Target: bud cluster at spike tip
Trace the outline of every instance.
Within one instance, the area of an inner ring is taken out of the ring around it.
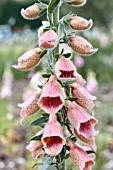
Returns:
[[[35,67],[39,64],[41,58],[44,57],[44,61],[42,58],[42,65],[47,59],[48,63],[48,68],[44,69],[45,73],[41,75],[44,79],[44,83],[40,86],[39,77],[34,79],[36,85],[38,85],[38,90],[34,91],[23,103],[18,105],[21,109],[21,114],[20,112],[22,126],[29,115],[31,118],[35,113],[38,118],[29,125],[33,126],[40,126],[41,129],[30,141],[26,148],[28,150],[31,152],[33,158],[36,159],[42,158],[45,154],[51,157],[55,157],[56,161],[55,163],[59,165],[59,158],[63,160],[68,152],[72,160],[78,167],[81,170],[91,170],[95,163],[95,154],[93,153],[88,154],[87,151],[96,151],[96,144],[95,140],[98,133],[95,129],[95,125],[98,123],[97,119],[93,116],[94,100],[96,100],[96,97],[90,94],[85,87],[86,82],[82,76],[78,73],[76,67],[71,59],[73,51],[83,56],[88,56],[92,55],[97,52],[97,49],[92,46],[86,39],[81,36],[77,35],[78,31],[86,31],[92,27],[93,23],[91,19],[88,20],[80,16],[73,15],[67,19],[67,21],[62,20],[64,34],[61,38],[59,33],[61,24],[58,20],[58,30],[55,26],[54,19],[55,16],[52,18],[49,10],[56,12],[57,10],[54,11],[54,6],[50,9],[52,1],[51,0],[50,6],[45,5],[47,8],[47,17],[48,21],[44,24],[38,29],[38,48],[34,48],[27,51],[22,56],[18,58],[18,64],[12,66],[15,68],[21,70],[27,70],[31,69]],[[39,3],[36,3],[26,8],[21,10],[21,15],[26,19],[30,20],[39,18],[39,16],[42,11],[41,7],[45,4],[39,1]],[[77,7],[83,6],[87,0],[63,0],[70,5]],[[88,146],[80,146],[78,140],[76,144],[76,140],[79,139],[83,144]],[[73,28],[69,30],[71,30],[73,34],[69,34],[68,30],[65,30],[69,28]],[[40,74],[36,71],[36,75]],[[66,27],[68,23],[69,27]],[[60,6],[58,3],[58,8]],[[41,114],[41,117],[38,116]],[[42,124],[40,125],[40,121]],[[83,64],[84,66],[84,59]]]

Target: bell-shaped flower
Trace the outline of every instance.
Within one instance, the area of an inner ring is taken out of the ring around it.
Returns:
[[[64,137],[63,136],[62,128],[59,122],[58,122],[55,114],[50,114],[49,120],[46,125],[44,129],[43,137],[42,138],[42,142],[44,146],[45,151],[48,155],[53,156],[57,156],[61,151],[63,147],[64,144],[65,146],[65,142],[66,142]]]
[[[54,48],[58,43],[58,35],[52,30],[50,30],[46,32],[40,37],[39,42],[39,46],[44,48],[47,49]]]
[[[34,159],[41,158],[43,154],[43,149],[42,151],[43,146],[42,142],[39,140],[34,140],[30,141],[29,145],[25,148],[28,150],[32,153],[32,156]],[[43,134],[43,130],[39,131],[35,136],[39,136],[39,135]]]
[[[40,108],[37,103],[39,99],[40,95],[41,94],[37,91],[35,92],[29,97],[27,99],[24,103],[20,104],[17,105],[20,107],[21,107],[21,114],[20,112],[21,120],[22,125],[23,124],[25,119],[27,119],[25,118],[37,112]]]
[[[50,113],[55,113],[59,110],[61,109],[64,104],[63,94],[63,90],[61,86],[57,81],[55,76],[53,75],[52,74],[49,80],[45,85],[42,90],[42,92],[38,102],[38,104],[45,112]]]
[[[23,18],[30,20],[37,19],[39,14],[41,11],[41,9],[39,8],[37,3],[34,4],[30,6],[25,9],[21,9],[21,14]]]
[[[33,48],[35,49],[31,49],[26,52],[20,57],[18,59],[18,65],[13,65],[14,68],[21,70],[26,70],[30,69],[34,67],[39,63],[40,59],[40,55],[42,52],[43,51],[39,48]]]
[[[57,78],[61,80],[62,82],[67,81],[75,80],[77,78],[76,75],[76,70],[74,64],[72,63],[73,62],[63,56],[61,56],[59,60],[56,62],[55,67],[55,71]]]
[[[84,86],[86,83],[86,82],[79,73],[76,74],[77,78],[76,83],[80,85],[80,86]]]
[[[71,37],[70,38],[71,46],[73,50],[79,54],[86,56],[87,55],[91,55],[97,52],[98,49],[94,49],[92,45],[86,40],[80,36],[76,35]]]
[[[93,24],[93,22],[91,18],[89,21],[79,16],[75,16],[72,18],[68,20],[70,21],[68,21],[70,26],[75,30],[82,31],[89,29],[90,29]]]
[[[84,5],[85,5],[85,4],[87,0],[73,0],[69,3],[72,5],[76,7],[80,7]]]
[[[76,135],[76,136],[89,145],[94,149],[92,150],[96,150],[95,138],[98,133],[98,131],[95,131],[94,127],[97,122],[97,120],[92,116],[91,116],[85,112],[85,110],[69,101],[67,101],[68,108],[67,111],[67,115],[69,120],[72,125],[73,129],[74,127],[74,132]]]
[[[91,170],[92,166],[94,166],[95,162],[94,164],[95,155],[93,153],[89,154],[87,154],[83,148],[76,144],[71,140],[69,141],[70,143],[70,155],[73,162],[78,166],[80,170]]]
[[[76,83],[75,82],[72,86],[71,84],[71,90],[72,96],[76,98],[76,103],[83,107],[84,108],[85,108],[90,111],[92,112],[93,106],[94,108],[94,104],[93,100],[96,100],[96,97],[89,94],[89,92],[82,86]]]
[[[72,49],[71,48],[68,44],[64,43],[60,43],[59,46],[59,53],[61,53],[63,49],[63,54],[72,53]]]

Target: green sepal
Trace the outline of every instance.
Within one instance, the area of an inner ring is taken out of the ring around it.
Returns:
[[[45,123],[48,121],[48,117],[41,117],[37,119],[30,124],[30,126],[39,126],[43,128]]]
[[[41,90],[43,87],[43,85],[37,85]]]
[[[30,141],[35,140],[41,140],[42,136],[42,133],[41,135],[32,137],[30,140]]]
[[[68,84],[72,84],[76,82],[76,78],[75,80],[69,80],[65,81],[65,84],[70,85]]]
[[[63,54],[63,55],[65,58],[69,58],[71,55],[71,53],[65,53],[67,54]]]
[[[44,50],[40,55],[39,57],[42,58],[47,52],[47,50]]]
[[[69,97],[70,98],[66,98],[66,100],[75,101],[77,100],[77,98],[73,98]]]
[[[51,73],[45,73],[41,75],[43,76],[41,77],[48,78],[51,76]]]

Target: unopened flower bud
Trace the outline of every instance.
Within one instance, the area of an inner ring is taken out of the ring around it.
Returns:
[[[85,56],[86,55],[91,55],[97,52],[98,49],[94,49],[92,45],[86,40],[80,36],[75,35],[76,36],[72,36],[70,39],[72,49],[76,52],[80,54]]]
[[[23,17],[24,18],[30,20],[38,18],[38,16],[41,10],[40,9],[36,3],[30,6],[25,9],[21,9],[21,14]]]
[[[39,46],[47,49],[53,48],[57,45],[58,41],[58,35],[52,30],[50,30],[46,32],[40,37],[39,42]]]
[[[75,0],[71,2],[71,5],[78,7],[83,6],[86,2],[88,0]]]
[[[68,21],[71,27],[75,30],[81,30],[81,31],[85,30],[90,29],[93,23],[92,19],[89,20],[89,21],[79,16],[75,16],[72,18],[68,20],[70,21]]]
[[[18,65],[16,66],[17,65],[13,65],[14,68],[21,70],[26,70],[30,69],[34,67],[39,63],[40,57],[39,57],[42,51],[40,48],[33,48],[35,49],[31,49],[23,54],[18,60]]]

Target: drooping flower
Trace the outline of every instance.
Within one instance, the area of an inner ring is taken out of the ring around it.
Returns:
[[[40,95],[41,94],[37,91],[35,92],[29,97],[27,99],[24,103],[20,104],[17,105],[20,107],[21,107],[21,113],[20,113],[22,125],[24,122],[24,121],[26,118],[27,117],[37,112],[40,108],[37,103],[39,99]]]
[[[75,30],[83,31],[84,30],[90,29],[93,24],[93,22],[91,18],[89,21],[79,16],[75,16],[70,19],[68,20],[70,21],[68,21],[71,27]]]
[[[80,36],[75,35],[75,36],[70,37],[71,46],[74,51],[82,55],[86,56],[87,55],[91,55],[97,52],[98,49],[94,49],[92,45],[86,40]]]
[[[66,142],[64,137],[63,136],[62,128],[59,122],[58,122],[55,114],[50,114],[49,120],[46,125],[44,129],[43,137],[42,138],[42,142],[44,146],[45,151],[48,155],[53,156],[57,156],[61,151],[63,147],[64,144],[65,146],[65,142]]]
[[[80,85],[80,86],[84,86],[86,83],[86,82],[78,72],[76,75],[77,76],[76,83]]]
[[[45,85],[42,90],[42,92],[38,102],[38,104],[45,112],[50,113],[55,113],[59,110],[60,110],[63,105],[64,105],[63,92],[61,85],[58,83],[54,75],[51,75],[50,79],[49,80]]]
[[[68,108],[67,111],[67,115],[69,120],[72,125],[73,129],[74,127],[74,132],[76,135],[76,136],[89,145],[94,149],[92,150],[96,150],[95,138],[98,133],[98,131],[96,131],[95,132],[94,127],[97,122],[97,120],[92,116],[91,116],[85,112],[85,110],[69,101],[67,101]]]
[[[36,19],[38,18],[38,16],[41,11],[41,9],[39,8],[37,3],[34,4],[30,6],[25,9],[21,9],[21,13],[22,17],[29,20]]]
[[[73,97],[77,98],[76,101],[76,103],[83,107],[84,108],[85,108],[90,111],[92,112],[93,106],[94,108],[94,104],[93,100],[96,100],[96,97],[89,94],[89,92],[82,86],[76,83],[75,82],[72,86],[71,84],[71,92]]]
[[[35,159],[43,157],[42,156],[44,151],[42,150],[43,146],[42,142],[40,141],[42,140],[34,140],[30,141],[29,145],[25,148],[30,151],[32,153],[32,157]],[[39,131],[35,136],[39,136],[39,135],[43,134],[43,130]]]
[[[52,30],[50,30],[46,32],[40,37],[39,42],[39,46],[44,48],[47,49],[54,48],[58,43],[58,35]]]
[[[83,148],[76,144],[71,140],[69,141],[70,143],[70,155],[73,162],[78,166],[80,170],[91,170],[91,169],[94,164],[95,155],[93,153],[89,154],[86,153],[83,149]]]
[[[60,59],[56,62],[55,67],[55,71],[57,78],[64,82],[65,81],[75,80],[77,78],[76,75],[76,69],[73,63],[68,59],[63,56],[60,56]]]
[[[39,63],[40,59],[40,57],[39,57],[42,51],[40,48],[33,48],[35,49],[31,49],[26,52],[20,57],[18,59],[18,65],[13,65],[14,68],[21,70],[26,70],[30,69],[34,67]]]

